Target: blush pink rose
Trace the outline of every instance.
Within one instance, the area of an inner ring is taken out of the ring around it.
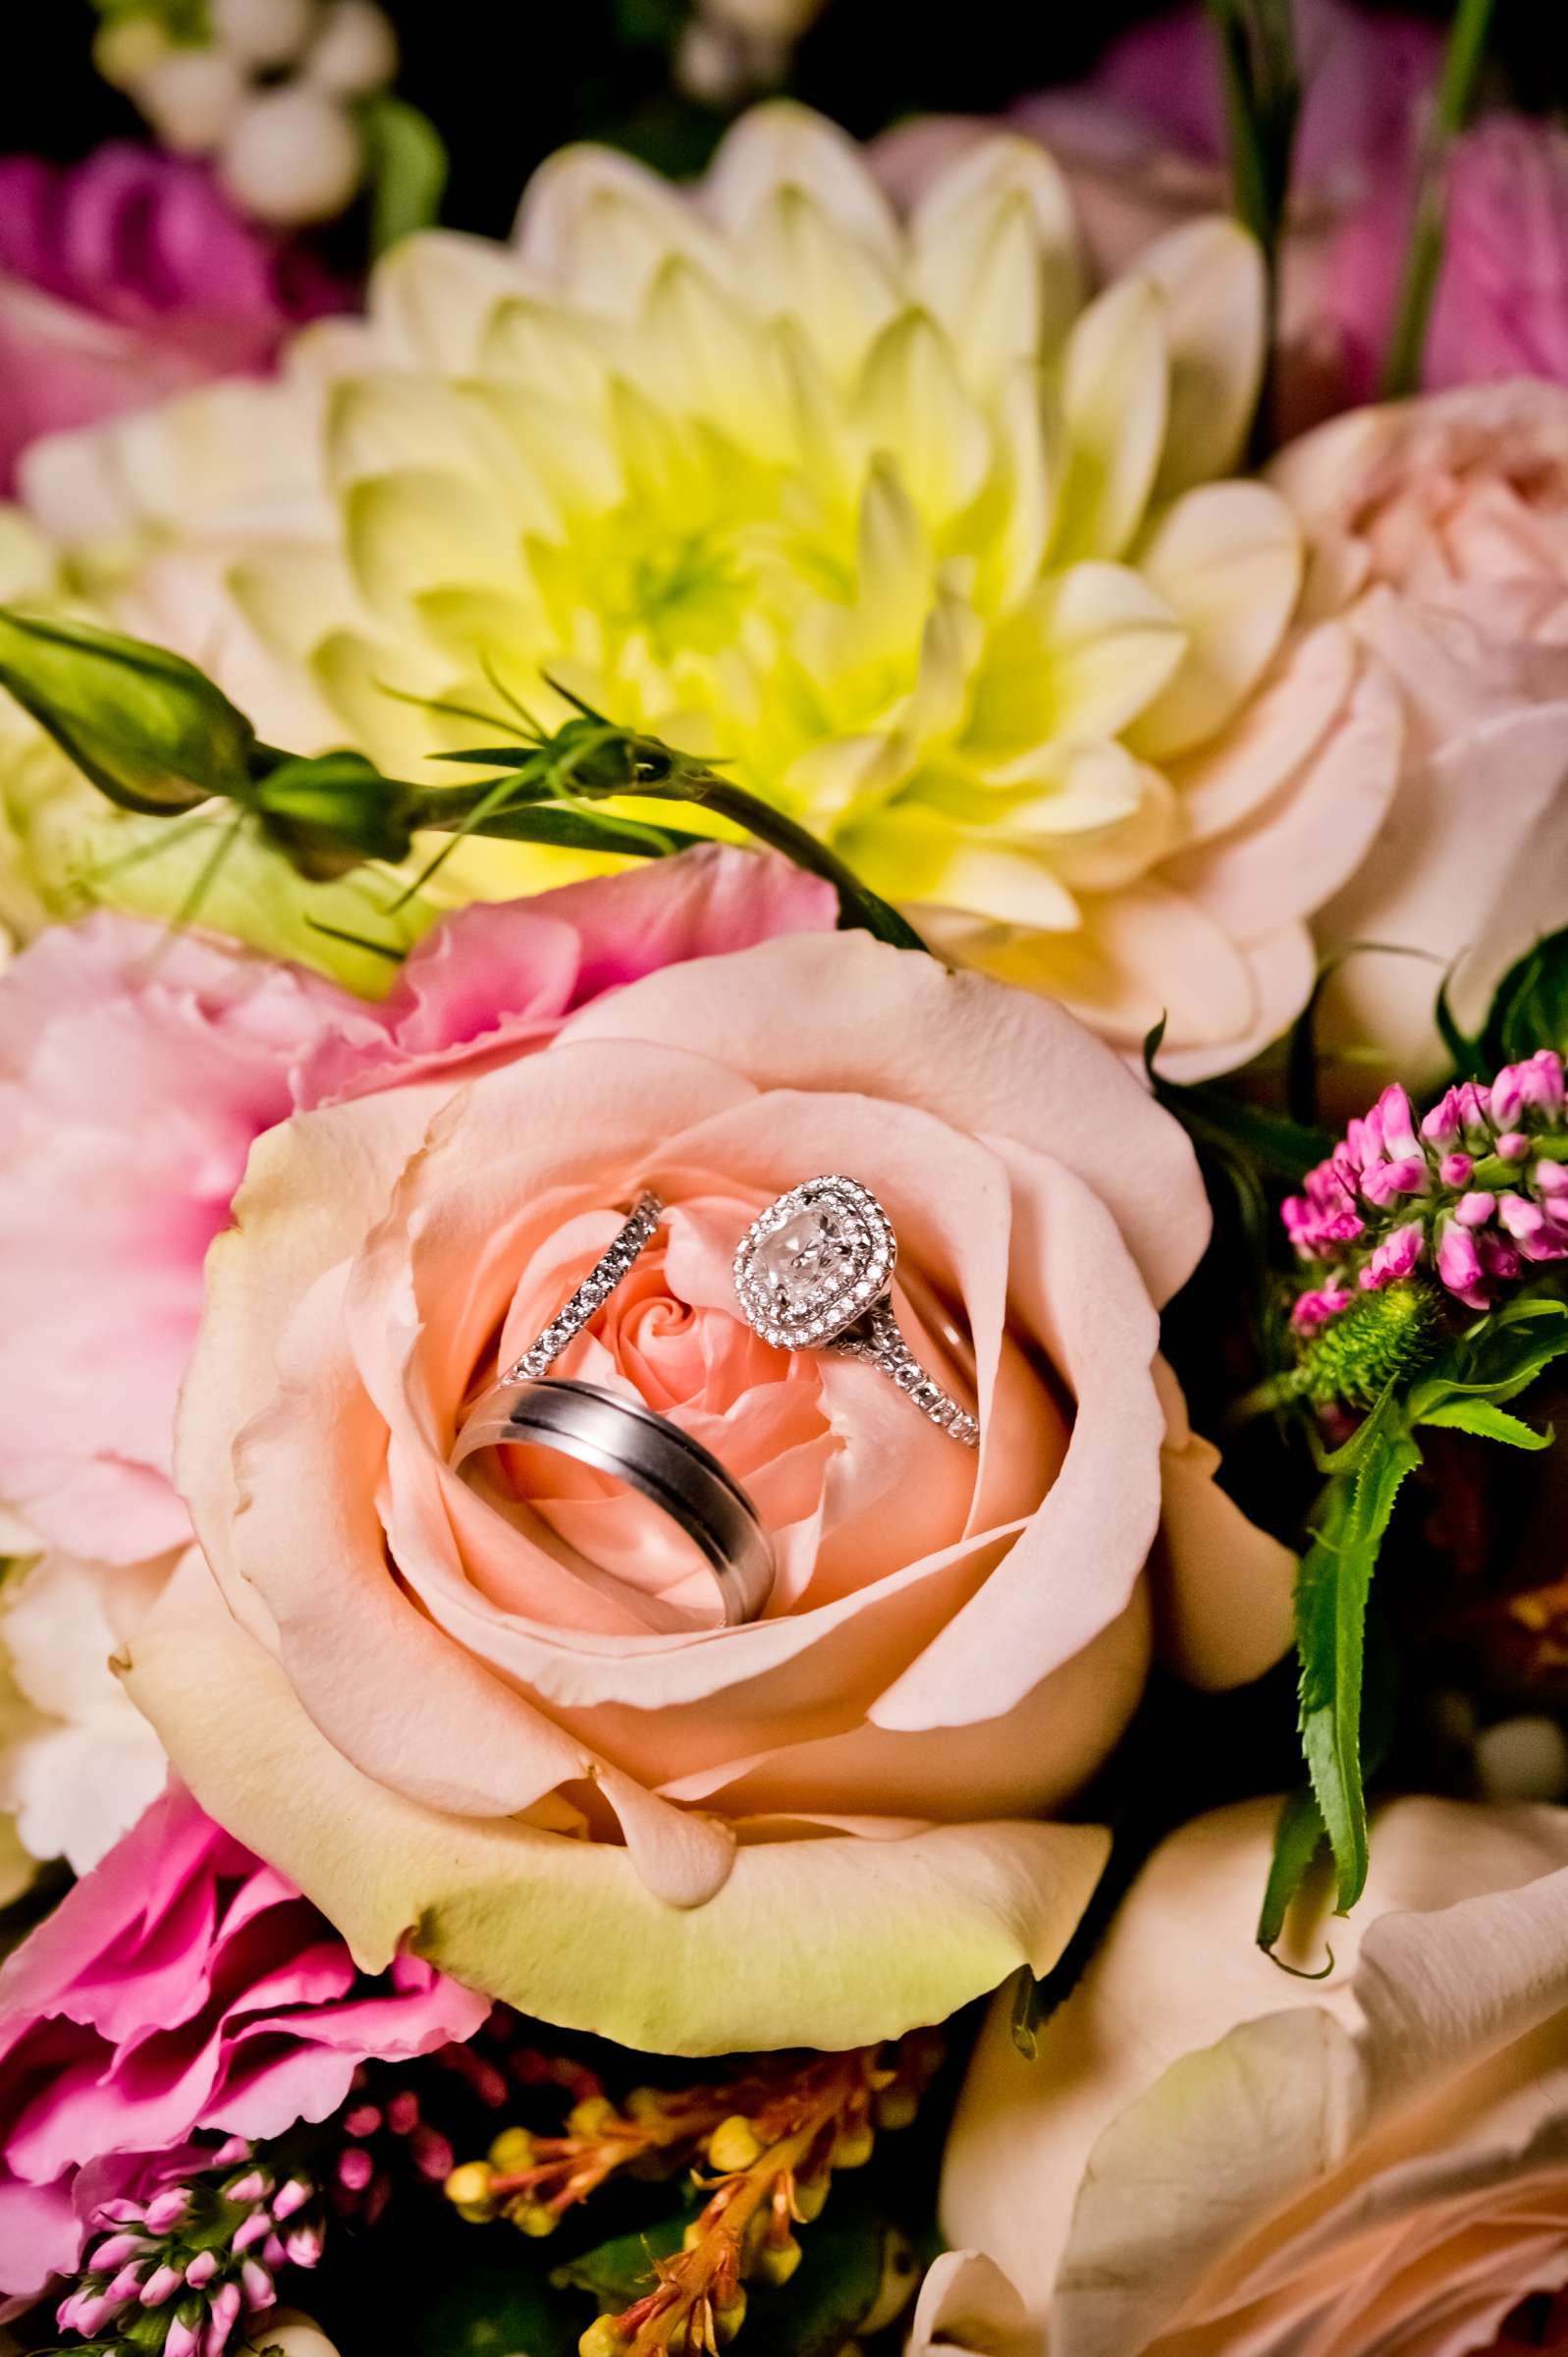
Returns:
[[[299,1105],[423,1075],[447,1074],[542,1044],[573,1009],[663,962],[744,946],[784,928],[835,922],[833,891],[784,863],[712,846],[684,857],[518,903],[469,908],[437,927],[411,955],[387,1002],[371,1008],[312,974],[214,941],[107,914],[49,931],[0,974],[0,1497],[48,1544],[100,1562],[129,1563],[176,1550],[189,1538],[189,1518],[169,1480],[175,1401],[200,1316],[203,1267],[256,1137]]]
[[[944,2171],[942,2223],[953,2250],[933,2268],[917,2310],[910,2357],[1506,2357],[1505,2320],[1526,2295],[1568,2283],[1568,1809],[1489,1809],[1417,1797],[1379,1814],[1369,1890],[1349,1921],[1297,1921],[1286,1956],[1311,1971],[1333,1951],[1326,1980],[1289,1980],[1252,1943],[1277,1804],[1252,1801],[1187,1825],[1151,1858],[1079,1985],[1044,2027],[1036,2059],[1021,2058],[1000,2012],[984,2031],[951,2131]]]
[[[718,960],[684,961],[589,1001],[539,1049],[524,1032],[451,1081],[428,1060],[359,1095],[347,1088],[263,1137],[209,1271],[208,1306],[183,1403],[178,1474],[210,1568],[184,1571],[131,1644],[130,1688],[205,1805],[311,1893],[373,1966],[402,1941],[533,2013],[665,2051],[855,2043],[932,2019],[1061,1945],[1104,1856],[1097,1832],[1030,1821],[1068,1800],[1115,1741],[1137,1702],[1151,1652],[1151,1551],[1163,1524],[1158,1602],[1184,1670],[1214,1684],[1257,1674],[1287,1640],[1289,1559],[1227,1503],[1158,1358],[1157,1306],[1191,1269],[1209,1227],[1204,1192],[1184,1137],[1112,1053],[1048,1002],[852,934],[797,932]],[[750,1487],[777,1548],[779,1583],[762,1620],[723,1630],[650,1507],[551,1458],[515,1474],[537,1511],[617,1576],[586,1579],[447,1468],[464,1399],[525,1345],[602,1251],[644,1184],[670,1207],[657,1243],[561,1368],[643,1399],[711,1447]],[[764,1346],[737,1318],[730,1260],[748,1221],[774,1194],[820,1171],[852,1173],[887,1204],[901,1240],[899,1320],[925,1359],[978,1400],[984,1443],[966,1452],[868,1366]]]
[[[203,166],[121,142],[65,171],[25,155],[0,159],[0,492],[22,451],[36,437],[160,401],[214,376],[267,368],[287,331],[305,319],[345,306],[350,296],[302,251],[257,233],[234,212]]]
[[[1525,378],[1504,385],[1471,387],[1349,414],[1297,441],[1276,460],[1271,475],[1301,522],[1310,553],[1305,614],[1331,614],[1401,702],[1405,738],[1398,785],[1380,829],[1348,884],[1321,908],[1315,927],[1325,951],[1370,942],[1406,954],[1353,956],[1337,972],[1327,1013],[1341,1041],[1377,1048],[1389,1068],[1416,1081],[1441,1068],[1432,1010],[1444,970],[1458,959],[1449,990],[1460,1021],[1476,1028],[1505,967],[1568,912],[1568,389]]]
[[[355,2068],[370,2058],[407,2058],[475,2033],[489,2003],[410,1955],[395,1958],[380,1983],[365,1986],[341,1936],[297,1891],[210,1821],[179,1785],[171,1785],[106,1858],[70,1892],[0,1972],[0,2292],[27,2295],[77,2265],[88,2226],[72,2195],[78,2172],[117,2157],[181,2147],[194,2134],[272,2138],[299,2120],[323,2120],[346,2102]]]

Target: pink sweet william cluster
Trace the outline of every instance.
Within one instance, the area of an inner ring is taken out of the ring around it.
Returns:
[[[1298,1256],[1315,1269],[1315,1281],[1293,1305],[1297,1331],[1312,1333],[1347,1309],[1360,1292],[1375,1291],[1425,1267],[1465,1307],[1485,1312],[1533,1266],[1568,1259],[1568,1140],[1563,1059],[1545,1048],[1527,1061],[1500,1069],[1489,1086],[1470,1081],[1450,1087],[1419,1124],[1405,1089],[1390,1084],[1365,1118],[1353,1121],[1333,1153],[1307,1176],[1304,1194],[1286,1200],[1281,1215]]]
[[[223,2311],[267,2305],[269,2249],[299,2264],[297,2199],[257,2172],[248,2145],[335,2115],[349,2101],[362,2063],[418,2056],[475,2033],[490,2003],[413,1957],[400,1956],[386,1975],[362,1978],[341,1935],[299,1891],[218,1827],[181,1786],[174,1783],[96,1869],[81,1880],[0,1972],[0,2292],[27,2297],[86,2266],[92,2280],[61,2326],[94,2332],[123,2306],[157,2307],[177,2286],[155,2246],[177,2232],[193,2200],[192,2173],[229,2168],[232,2178],[201,2195],[244,2211],[230,2241],[238,2295]],[[197,2281],[182,2271],[180,2283],[215,2298],[226,2284],[197,2259]]]

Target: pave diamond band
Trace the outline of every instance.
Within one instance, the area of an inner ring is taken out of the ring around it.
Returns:
[[[502,1376],[502,1382],[513,1383],[541,1378],[598,1311],[652,1239],[665,1208],[660,1197],[649,1189],[637,1196],[626,1222],[599,1261],[533,1343]]]
[[[976,1417],[937,1384],[908,1347],[899,1329],[890,1301],[879,1302],[867,1318],[865,1333],[853,1329],[830,1345],[842,1354],[852,1356],[885,1372],[926,1416],[965,1447],[978,1448],[981,1430]]]
[[[895,1234],[884,1209],[870,1191],[842,1175],[826,1175],[805,1181],[777,1199],[752,1223],[734,1258],[734,1286],[743,1316],[761,1338],[782,1348],[829,1348],[878,1367],[935,1423],[965,1447],[977,1447],[981,1431],[974,1415],[934,1381],[905,1343],[891,1303],[891,1286],[897,1251]]]

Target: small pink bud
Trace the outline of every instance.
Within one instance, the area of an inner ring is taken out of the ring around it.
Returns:
[[[455,2165],[455,2152],[448,2138],[422,2123],[414,2133],[409,2146],[414,2165],[420,2175],[432,2182],[443,2183]]]
[[[1503,1226],[1518,1244],[1525,1258],[1533,1262],[1554,1261],[1568,1256],[1568,1233],[1545,1208],[1517,1193],[1507,1192],[1499,1199],[1499,1217]]]
[[[272,2188],[273,2180],[269,2172],[258,2168],[249,2171],[227,2189],[229,2198],[238,2204],[252,2203],[264,2199]]]
[[[1409,1223],[1394,1231],[1377,1247],[1362,1275],[1361,1284],[1366,1290],[1378,1289],[1410,1274],[1417,1264],[1425,1240],[1424,1232],[1419,1223]]]
[[[383,2116],[379,2108],[371,2103],[357,2106],[347,2113],[344,2123],[345,2131],[349,2136],[358,2139],[365,2139],[375,2134],[383,2124]]]
[[[293,2176],[282,2186],[272,2204],[272,2214],[276,2221],[282,2223],[297,2213],[311,2198],[312,2188],[308,2180]]]
[[[1349,1306],[1354,1296],[1348,1289],[1340,1287],[1327,1287],[1302,1294],[1292,1310],[1292,1322],[1301,1330],[1311,1332],[1331,1320]]]
[[[410,2091],[405,2090],[395,2095],[387,2106],[387,2123],[393,2133],[401,2137],[409,2135],[419,2125],[420,2115],[417,2096]]]
[[[1435,1257],[1438,1276],[1445,1287],[1469,1306],[1479,1308],[1487,1306],[1482,1290],[1483,1271],[1475,1242],[1466,1229],[1456,1224],[1446,1226],[1438,1243]]]
[[[1523,1067],[1505,1066],[1496,1072],[1490,1086],[1490,1108],[1493,1121],[1504,1128],[1512,1128],[1517,1124],[1525,1104]]]
[[[1400,1196],[1424,1193],[1430,1189],[1430,1170],[1425,1158],[1418,1153],[1385,1163],[1368,1171],[1363,1177],[1362,1191],[1368,1201],[1379,1208],[1384,1208]]]
[[[130,2299],[139,2297],[145,2273],[145,2262],[133,2261],[121,2268],[106,2288],[106,2294],[118,2307]]]
[[[193,2357],[199,2348],[201,2335],[198,2329],[177,2315],[171,2323],[164,2345],[165,2357]]]
[[[1490,1278],[1506,1283],[1512,1283],[1522,1275],[1524,1264],[1523,1257],[1516,1247],[1491,1232],[1483,1230],[1477,1237],[1477,1247],[1484,1269]]]
[[[312,2268],[319,2264],[324,2246],[324,2237],[320,2227],[312,2223],[297,2226],[284,2239],[288,2262],[302,2268]]]
[[[1499,1157],[1508,1162],[1523,1162],[1532,1150],[1532,1139],[1525,1133],[1518,1130],[1508,1130],[1496,1138],[1495,1150]]]
[[[239,2318],[243,2303],[241,2287],[232,2281],[224,2284],[212,2298],[210,2311],[213,2327],[219,2330],[225,2339]]]
[[[1458,1091],[1450,1086],[1439,1101],[1425,1117],[1421,1125],[1421,1134],[1424,1140],[1440,1151],[1449,1151],[1457,1145],[1461,1131],[1461,1107]]]
[[[250,2311],[262,2310],[276,2304],[276,2289],[271,2274],[255,2259],[247,2257],[243,2264],[241,2279],[245,2307]]]
[[[1553,1197],[1568,1194],[1568,1167],[1542,1157],[1535,1165],[1531,1175],[1533,1182],[1541,1194]]]
[[[234,2234],[232,2248],[238,2254],[248,2250],[263,2240],[271,2229],[271,2219],[264,2210],[255,2209],[242,2223]]]
[[[186,2281],[191,2289],[202,2289],[218,2272],[219,2260],[215,2251],[208,2249],[199,2253],[189,2263],[186,2271]]]
[[[183,2185],[174,2185],[166,2188],[149,2202],[146,2213],[146,2224],[155,2232],[167,2232],[182,2223],[189,2209],[189,2189]]]
[[[374,2164],[370,2155],[361,2149],[350,2149],[340,2154],[337,2165],[337,2175],[342,2185],[351,2192],[360,2192],[367,2186],[374,2172]]]
[[[149,2248],[144,2236],[133,2230],[122,2230],[101,2241],[90,2253],[88,2262],[93,2272],[106,2274],[121,2267],[127,2262],[148,2256]]]
[[[1483,1226],[1493,1217],[1496,1206],[1496,1195],[1487,1190],[1472,1190],[1464,1195],[1454,1208],[1454,1217],[1464,1228],[1473,1229]]]
[[[1439,1177],[1443,1185],[1456,1189],[1464,1187],[1468,1184],[1474,1169],[1474,1157],[1460,1151],[1444,1154],[1439,1164]]]
[[[163,2305],[175,2292],[182,2288],[184,2280],[183,2271],[165,2262],[149,2275],[141,2287],[139,2295],[141,2305],[149,2308]]]
[[[1411,1102],[1404,1088],[1397,1083],[1390,1083],[1383,1091],[1379,1100],[1377,1111],[1385,1149],[1389,1155],[1402,1158],[1420,1154]]]

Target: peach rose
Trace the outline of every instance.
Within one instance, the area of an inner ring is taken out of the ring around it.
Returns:
[[[1381,829],[1350,882],[1321,908],[1315,927],[1324,950],[1374,942],[1425,955],[1356,956],[1333,985],[1333,1015],[1340,1035],[1375,1044],[1407,1080],[1438,1068],[1433,1007],[1444,966],[1463,953],[1450,989],[1461,1022],[1477,1025],[1505,967],[1568,912],[1568,390],[1529,378],[1358,411],[1327,424],[1285,450],[1271,472],[1310,539],[1309,612],[1333,613],[1402,698],[1406,725],[1402,775]]]
[[[437,1072],[298,1114],[261,1139],[209,1270],[208,1305],[184,1397],[176,1474],[204,1549],[131,1644],[128,1684],[206,1808],[308,1891],[371,1968],[404,1939],[457,1975],[540,2016],[667,2052],[857,2043],[946,2015],[1022,1963],[1051,1963],[1105,1855],[1097,1830],[1030,1821],[1062,1805],[1115,1743],[1143,1685],[1156,1602],[1181,1667],[1216,1684],[1256,1675],[1287,1642],[1289,1559],[1225,1502],[1158,1356],[1157,1307],[1193,1267],[1209,1214],[1186,1140],[1110,1052],[1051,1004],[850,934],[800,935],[647,977],[572,1014],[550,1044],[458,1080]],[[586,1582],[447,1469],[463,1398],[526,1344],[604,1247],[641,1184],[671,1207],[656,1246],[561,1367],[644,1398],[713,1448],[752,1490],[775,1542],[780,1579],[764,1618],[727,1631],[700,1625],[690,1573],[648,1509],[587,1477],[530,1473],[532,1504],[621,1580]],[[969,1341],[984,1440],[973,1453],[922,1419],[880,1373],[849,1360],[768,1349],[736,1318],[730,1262],[749,1218],[780,1190],[819,1171],[849,1171],[887,1204],[903,1244],[898,1317],[923,1356],[959,1385],[948,1334]],[[1146,1578],[1166,1481],[1158,1599]]]
[[[1458,2357],[1487,2347],[1524,2296],[1568,2282],[1568,1809],[1487,1809],[1419,1797],[1394,1804],[1378,1821],[1370,1888],[1354,1918],[1329,1927],[1336,1967],[1325,1981],[1288,1980],[1251,1944],[1276,1805],[1256,1800],[1196,1821],[1168,1840],[1144,1869],[1082,1982],[1047,2025],[1033,2063],[1018,2056],[1000,2014],[987,2027],[959,2107],[946,2164],[942,2217],[949,2240],[975,2247],[939,2260],[922,2291],[911,2351],[918,2357]],[[1322,1962],[1325,1925],[1297,1929],[1297,1965]]]

